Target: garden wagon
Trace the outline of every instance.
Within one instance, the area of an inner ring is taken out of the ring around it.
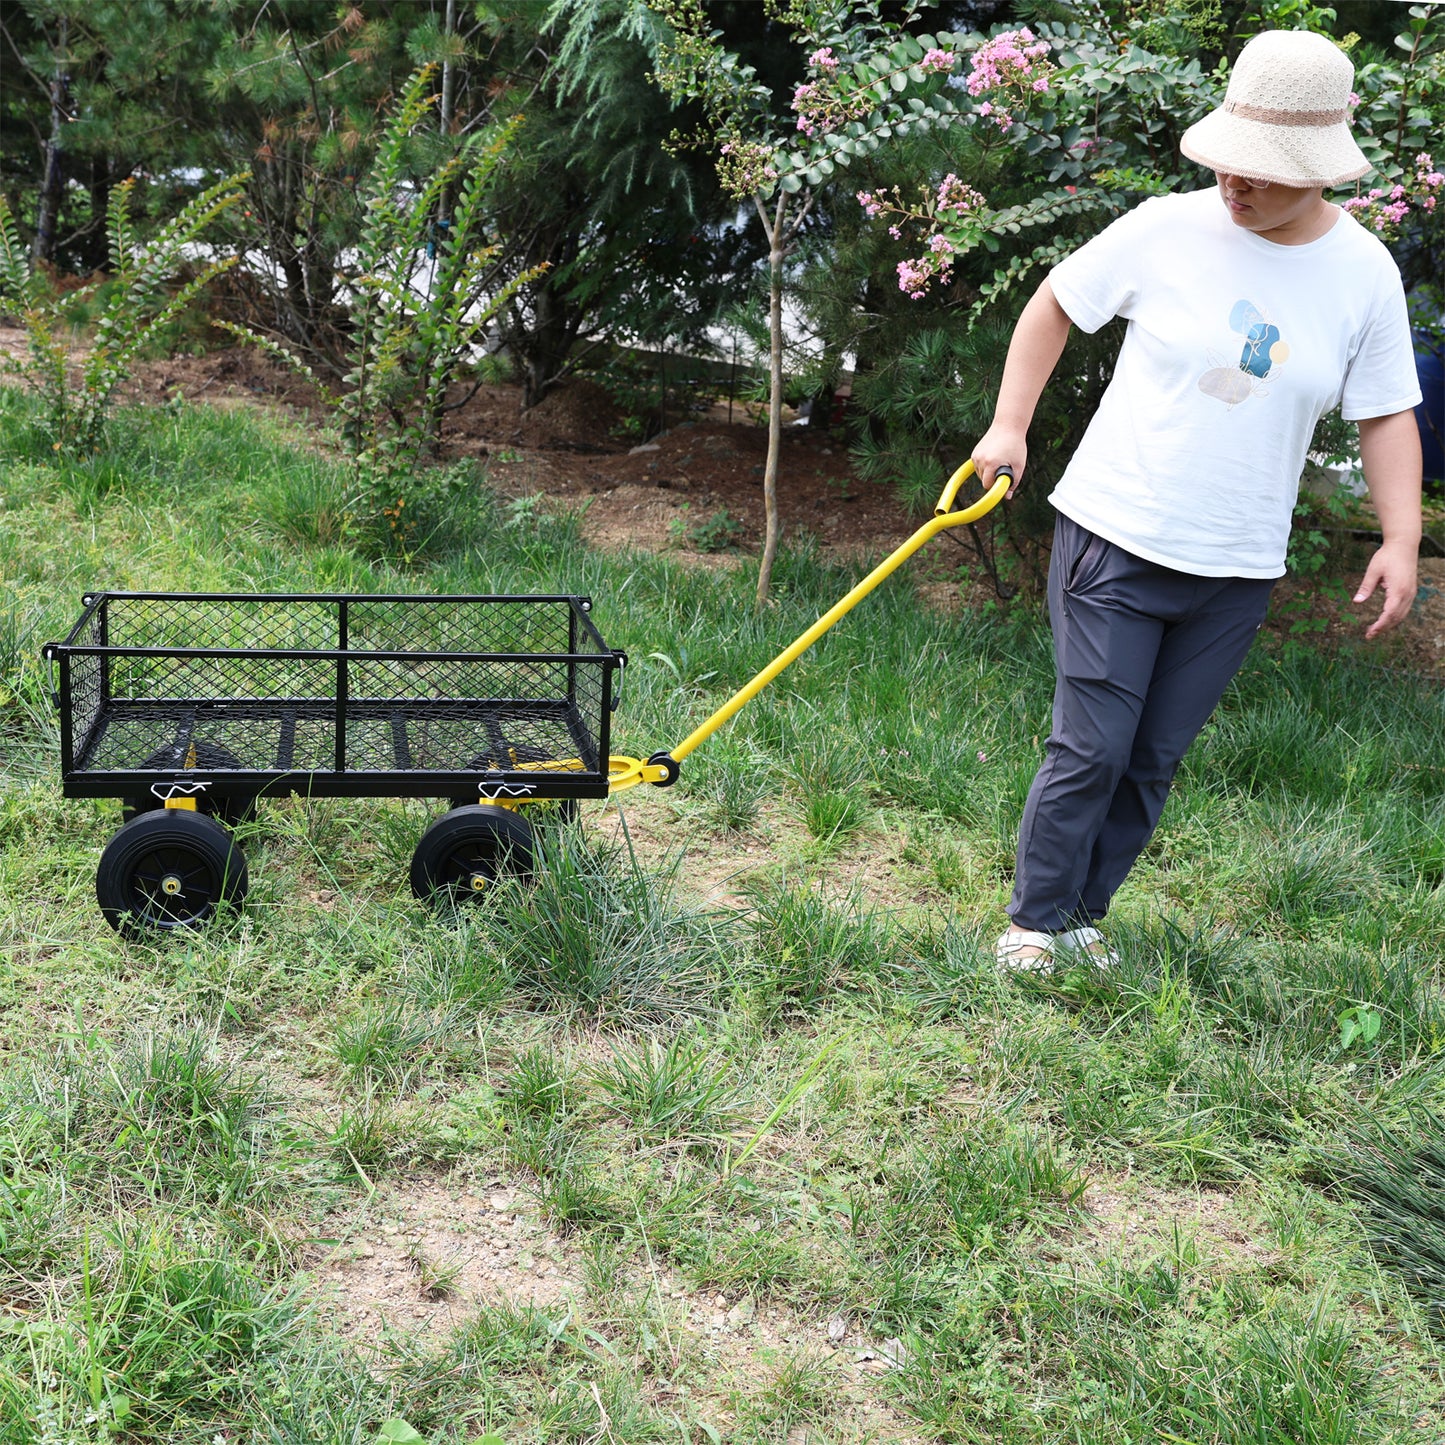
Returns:
[[[998,502],[1013,480],[1005,470],[973,505],[954,511],[957,494],[974,469],[967,462],[949,479],[932,518],[678,746],[643,760],[610,754],[610,726],[627,655],[603,643],[586,597],[99,592],[88,595],[68,637],[43,651],[58,673],[53,690],[61,721],[62,787],[66,796],[122,798],[124,822],[102,852],[96,879],[98,902],[110,924],[131,936],[199,926],[248,891],[248,865],[231,831],[263,796],[444,798],[451,806],[422,833],[411,862],[410,880],[417,897],[474,898],[505,872],[529,873],[535,839],[526,812],[545,801],[570,814],[585,798],[602,798],[644,782],[666,787],[678,780],[681,761],[938,531],[973,522]]]

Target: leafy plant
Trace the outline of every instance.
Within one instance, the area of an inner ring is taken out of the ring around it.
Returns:
[[[331,408],[358,475],[358,508],[402,553],[412,553],[425,534],[427,517],[418,501],[413,473],[419,461],[435,449],[449,387],[473,345],[517,289],[536,279],[545,268],[533,267],[496,286],[493,270],[498,248],[486,243],[487,199],[520,121],[516,117],[464,142],[448,160],[423,168],[413,141],[440,98],[428,92],[437,68],[428,64],[414,72],[387,118],[376,156],[360,188],[363,222],[354,261],[348,270],[352,335],[341,392],[333,393],[300,358],[275,341],[234,323],[217,323],[288,363],[315,383]]]
[[[43,275],[29,266],[9,203],[0,195],[0,302],[15,306],[26,332],[30,358],[18,370],[41,390],[53,451],[90,456],[100,445],[116,387],[127,378],[137,354],[169,322],[183,312],[213,279],[237,264],[234,255],[209,261],[168,296],[165,290],[187,262],[211,223],[241,200],[247,172],[224,179],[195,197],[148,240],[141,239],[129,213],[136,180],[128,178],[111,192],[106,225],[112,275],[94,322],[93,343],[80,365],[78,385],[71,381],[67,341],[70,315],[79,304],[76,291],[49,297]]]
[[[735,551],[742,531],[742,523],[724,508],[714,512],[704,519],[695,520],[691,517],[690,504],[684,503],[679,516],[670,520],[668,527],[669,535],[675,545],[688,547],[699,552],[713,554]]]
[[[1339,1046],[1342,1051],[1350,1049],[1357,1041],[1365,1045],[1373,1043],[1380,1033],[1383,1021],[1382,1015],[1369,1005],[1359,1004],[1342,1011],[1337,1017],[1340,1030]]]

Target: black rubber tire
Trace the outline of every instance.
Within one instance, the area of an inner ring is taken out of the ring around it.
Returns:
[[[534,861],[532,826],[516,812],[495,806],[470,804],[450,809],[428,828],[415,848],[409,877],[414,894],[423,901],[460,903],[481,898],[490,884],[509,874],[523,879],[532,876]]]
[[[228,827],[236,827],[253,817],[256,799],[253,795],[212,796],[211,789],[196,795],[197,811],[217,819]],[[239,760],[226,748],[218,744],[202,743],[196,745],[196,766],[210,770],[231,770],[242,768]],[[122,797],[121,802],[122,822],[128,822],[146,813],[163,809],[164,801],[148,793],[140,796]],[[172,744],[155,752],[141,764],[143,770],[150,771],[176,768],[178,751]]]
[[[247,893],[249,881],[245,857],[225,827],[204,813],[175,809],[142,812],[117,831],[103,852],[96,873],[96,896],[107,922],[127,937],[139,938],[205,926],[223,903],[238,907]]]

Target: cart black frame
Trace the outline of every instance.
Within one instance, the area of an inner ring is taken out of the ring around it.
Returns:
[[[42,653],[58,672],[51,689],[60,714],[63,793],[68,797],[197,796],[208,802],[284,795],[434,797],[487,801],[604,798],[609,792],[610,723],[627,654],[607,647],[592,621],[590,597],[571,595],[95,592],[84,595],[82,614],[63,642],[47,644]]]

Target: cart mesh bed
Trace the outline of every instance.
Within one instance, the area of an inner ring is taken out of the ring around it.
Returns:
[[[178,786],[224,797],[297,792],[333,796],[454,796],[501,799],[606,797],[614,676],[626,656],[607,647],[590,619],[590,599],[574,596],[388,596],[112,593],[85,596],[83,613],[66,640],[45,649],[58,668],[56,700],[61,713],[63,784],[69,796],[121,796]]]

